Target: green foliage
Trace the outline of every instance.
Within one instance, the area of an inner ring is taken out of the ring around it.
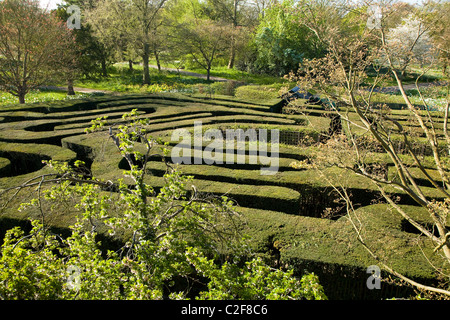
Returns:
[[[310,32],[301,22],[300,16],[292,8],[295,4],[290,0],[286,0],[278,4],[274,5],[265,10],[265,14],[256,31],[254,42],[257,49],[257,57],[256,62],[257,68],[263,72],[280,76],[287,74],[293,70],[297,70],[299,63],[305,58],[311,58],[318,54],[313,44],[312,36]]]
[[[37,90],[33,90],[28,93],[26,99],[26,103],[43,102],[55,101],[62,100],[70,100],[75,99],[86,98],[92,95],[88,93],[79,93],[74,96],[68,96],[66,91],[55,91],[49,90],[39,89]],[[7,105],[14,104],[18,103],[17,98],[10,94],[6,92],[0,92],[0,105]]]
[[[211,76],[219,77],[240,82],[244,84],[272,85],[287,82],[282,77],[270,75],[263,73],[254,73],[243,71],[236,69],[229,69],[223,66],[217,66],[213,65],[211,72]],[[196,68],[197,69],[189,69],[190,71],[202,74],[206,74],[205,70]]]
[[[214,62],[221,57],[227,48],[227,44],[232,37],[232,32],[227,24],[217,21],[213,21],[203,14],[202,9],[204,4],[198,1],[189,1],[186,10],[180,20],[177,20],[173,27],[173,31],[175,40],[174,46],[181,48],[183,54],[191,56],[189,60],[194,61],[196,66],[205,70],[207,75],[207,80],[210,80],[210,72]]]
[[[17,227],[8,231],[4,239],[1,252],[0,265],[0,296],[4,299],[53,299],[58,298],[63,287],[63,282],[61,280],[63,273],[63,261],[55,256],[52,251],[57,247],[57,242],[55,238],[45,234],[41,225],[34,220],[32,232],[27,236]]]
[[[318,276],[313,273],[309,273],[311,274],[304,275],[300,280],[303,291],[303,295],[306,299],[311,300],[326,300],[327,298],[325,294],[322,286],[320,285]]]
[[[321,300],[326,299],[323,289],[318,282],[318,278],[314,274],[304,275],[300,281],[292,276],[292,270],[288,271],[283,271],[279,269],[274,269],[264,264],[261,258],[256,258],[250,261],[245,262],[243,267],[239,266],[236,262],[226,262],[220,267],[215,265],[212,261],[200,256],[196,249],[189,249],[187,255],[189,260],[202,275],[209,278],[208,290],[200,293],[199,299],[206,299],[210,300],[219,299],[242,299],[251,300],[268,299],[273,300],[296,299],[300,299],[304,298],[314,300]]]
[[[111,61],[113,53],[110,47],[108,47],[101,43],[98,38],[94,36],[95,27],[89,24],[84,17],[79,29],[73,29],[72,32],[75,37],[75,41],[78,45],[77,49],[80,72],[82,76],[88,77],[107,76],[106,71],[106,67]],[[58,7],[55,11],[55,15],[59,17],[64,23],[67,21],[70,15],[67,10],[70,5],[74,5],[78,6],[83,14],[87,12],[91,5],[83,1],[73,0],[69,0],[59,4]]]

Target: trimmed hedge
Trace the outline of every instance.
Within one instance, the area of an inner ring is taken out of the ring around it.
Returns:
[[[293,267],[296,274],[301,275],[306,271],[318,274],[325,291],[330,299],[378,299],[396,296],[400,297],[414,293],[404,288],[393,287],[383,282],[381,290],[370,290],[366,287],[367,273],[367,267],[377,263],[355,239],[356,233],[347,218],[343,217],[336,221],[310,217],[287,215],[278,212],[245,208],[240,208],[246,219],[246,225],[242,227],[244,232],[251,234],[249,244],[268,258],[276,259],[280,265]],[[365,239],[376,251],[381,256],[388,258],[394,268],[404,274],[424,283],[433,284],[435,275],[433,269],[423,255],[421,249],[418,245],[413,245],[417,239],[417,235],[401,231],[401,219],[386,206],[381,204],[368,206],[357,210],[357,214],[366,227],[364,234]],[[426,253],[430,253],[433,247],[430,243],[421,244]],[[407,210],[414,211],[415,207],[402,206]],[[382,273],[383,278],[388,275]]]
[[[9,176],[11,173],[11,162],[9,159],[0,157],[0,176]]]
[[[0,156],[8,159],[10,162],[8,173],[2,174],[0,177],[0,188],[4,189],[5,188],[18,185],[31,178],[43,174],[51,172],[49,168],[44,166],[42,160],[50,160],[69,162],[76,160],[76,153],[71,150],[53,145],[39,144],[33,144],[11,143],[0,142]]]
[[[185,128],[192,131],[195,120],[201,120],[204,131],[210,128],[277,129],[319,141],[330,127],[329,112],[312,107],[307,110],[308,115],[290,115],[271,112],[271,108],[278,100],[245,101],[230,97],[217,97],[211,99],[200,95],[159,94],[149,95],[105,96],[84,100],[6,107],[0,114],[3,119],[0,123],[0,188],[17,185],[30,178],[50,171],[40,163],[44,159],[65,161],[84,160],[96,178],[115,181],[128,166],[104,131],[86,135],[83,130],[90,125],[90,120],[107,114],[107,125],[117,124],[122,121],[121,114],[137,108],[143,117],[150,119],[149,133],[169,143],[169,150],[179,143],[169,140],[174,128]],[[260,175],[261,163],[249,164],[248,154],[244,164],[180,165],[181,172],[194,176],[194,184],[199,191],[219,195],[226,195],[238,202],[237,210],[245,216],[247,222],[240,227],[251,236],[250,245],[275,264],[292,266],[299,275],[306,269],[318,273],[329,298],[374,298],[365,286],[366,267],[375,263],[355,240],[355,233],[342,210],[332,219],[323,217],[323,212],[339,209],[338,197],[324,177],[312,170],[295,170],[290,163],[307,159],[316,152],[314,146],[299,148],[281,144],[279,148],[279,171],[273,175]],[[434,274],[425,260],[416,259],[421,254],[418,248],[411,245],[418,236],[396,215],[383,204],[372,205],[377,189],[367,179],[336,168],[330,168],[322,172],[336,185],[344,183],[359,206],[357,213],[366,226],[368,241],[376,245],[382,254],[392,259],[394,265],[399,271],[418,279],[432,282]],[[162,177],[166,165],[155,156],[148,165],[149,172],[148,181],[157,190],[165,184]],[[47,220],[56,227],[61,228],[73,222],[75,211],[71,208],[61,208],[61,214]],[[397,190],[390,189],[402,198],[400,204],[427,224],[427,216],[417,206],[406,206],[412,203],[408,197]],[[386,154],[373,153],[369,161],[384,164],[390,176],[393,172]],[[439,197],[417,170],[413,169],[428,196]],[[5,219],[26,219],[25,215],[14,210],[7,210],[1,217]],[[235,93],[260,94],[251,88],[239,87]],[[384,297],[397,293],[389,290],[377,294]],[[32,194],[14,200],[11,204],[18,204]],[[402,157],[411,164],[412,160],[406,154]],[[398,117],[404,116],[404,111],[397,111]],[[428,252],[431,247],[426,243],[424,249]],[[431,165],[433,159],[424,157]],[[203,147],[210,143],[204,140]],[[129,178],[125,183],[133,183]],[[232,152],[237,154],[235,146]]]

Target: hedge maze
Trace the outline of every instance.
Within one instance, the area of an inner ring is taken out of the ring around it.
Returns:
[[[199,191],[220,195],[225,194],[236,202],[247,223],[241,228],[251,236],[251,245],[278,265],[291,265],[300,274],[306,270],[318,274],[329,298],[378,298],[404,295],[406,289],[382,283],[382,290],[367,290],[367,267],[376,264],[356,240],[356,236],[341,207],[338,196],[324,179],[313,170],[295,169],[291,164],[296,161],[306,160],[314,150],[313,142],[319,140],[336,125],[336,121],[318,106],[308,106],[305,114],[286,114],[277,112],[276,101],[257,103],[236,100],[225,96],[212,98],[176,94],[103,96],[83,100],[5,107],[0,112],[0,189],[6,189],[48,172],[49,168],[43,165],[42,160],[55,160],[73,162],[78,159],[84,161],[95,177],[112,181],[128,167],[105,132],[84,133],[84,129],[90,126],[90,120],[107,115],[107,125],[119,124],[124,113],[137,109],[141,116],[150,119],[148,130],[151,135],[167,142],[171,151],[180,141],[170,141],[174,129],[181,128],[192,131],[195,121],[202,121],[203,130],[214,128],[224,130],[228,128],[280,130],[279,164],[278,171],[272,175],[260,175],[261,163],[251,163],[247,153],[245,163],[181,164],[180,169],[183,173],[194,177],[194,183]],[[380,197],[374,186],[361,177],[330,168],[326,173],[338,181],[345,179],[353,199],[368,230],[376,230],[376,238],[367,231],[368,240],[378,245],[397,270],[425,282],[432,282],[434,278],[433,269],[415,246],[420,237],[382,202],[377,203]],[[149,164],[149,181],[156,189],[163,185],[164,163],[156,156]],[[1,214],[3,229],[26,218],[23,213],[13,209],[12,203],[21,201],[15,198]],[[426,219],[422,212],[406,195],[398,194],[400,205],[420,219]],[[62,212],[59,217],[48,219],[57,228],[63,228],[74,218]],[[380,154],[379,161],[388,175],[392,173],[385,155]],[[429,197],[435,196],[433,189],[429,187]],[[433,250],[424,243],[423,251]],[[419,180],[427,187],[425,179]],[[301,141],[304,147],[296,146]]]

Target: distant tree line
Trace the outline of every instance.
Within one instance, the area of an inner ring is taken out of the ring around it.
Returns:
[[[151,84],[149,64],[153,60],[160,70],[163,63],[170,63],[181,68],[204,68],[208,77],[213,66],[225,66],[248,72],[282,76],[297,70],[302,60],[324,57],[329,51],[328,44],[319,40],[326,34],[332,34],[332,26],[341,25],[346,35],[360,32],[366,23],[360,25],[359,30],[349,26],[355,18],[355,8],[350,7],[340,0],[299,1],[291,0],[117,0],[69,0],[51,12],[41,9],[36,0],[6,0],[0,3],[0,82],[1,90],[15,94],[23,104],[25,95],[31,89],[50,82],[65,80],[70,88],[75,78],[80,77],[92,78],[108,76],[108,66],[116,62],[127,61],[131,71],[136,63],[143,65],[142,84]],[[440,60],[444,72],[449,62],[448,33],[445,24],[420,23],[412,16],[417,9],[407,3],[395,2],[393,14],[384,20],[388,31],[387,40],[398,44],[397,49],[406,51],[401,47],[411,45],[408,41],[418,32],[424,32],[421,43],[415,44],[415,55],[424,55],[432,46],[440,48]],[[77,5],[81,14],[80,28],[69,30],[66,24],[69,15],[67,7]],[[405,75],[411,57],[402,57],[400,74]],[[448,10],[448,2],[435,5],[436,12]],[[314,17],[316,29],[304,23]]]

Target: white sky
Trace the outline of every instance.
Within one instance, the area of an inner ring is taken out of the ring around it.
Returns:
[[[41,7],[46,8],[48,5],[48,8],[49,10],[58,8],[57,7],[57,5],[65,1],[59,0],[39,0]]]

